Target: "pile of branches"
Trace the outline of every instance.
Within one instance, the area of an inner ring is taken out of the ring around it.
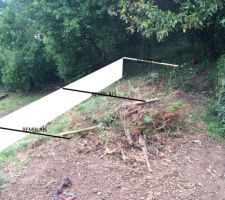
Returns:
[[[180,108],[174,111],[168,111],[166,105],[158,103],[158,99],[154,99],[146,103],[125,104],[120,107],[120,119],[123,123],[124,129],[125,134],[130,143],[132,143],[137,140],[138,136],[141,134],[146,135],[150,135],[155,134],[161,132],[167,132],[176,129],[180,122],[181,124],[181,119],[184,114],[185,110],[184,108]]]
[[[127,103],[120,106],[114,113],[115,120],[120,120],[121,122],[125,138],[118,137],[118,139],[109,141],[110,127],[108,130],[106,126],[99,125],[78,130],[74,131],[70,131],[59,134],[62,136],[69,136],[77,134],[84,132],[94,131],[102,129],[107,130],[106,133],[107,135],[105,143],[105,151],[101,158],[105,156],[119,153],[124,161],[136,160],[138,163],[141,159],[137,158],[132,155],[132,159],[130,156],[124,154],[124,149],[128,149],[130,147],[137,147],[142,151],[145,161],[141,160],[142,161],[146,162],[149,172],[153,172],[152,171],[149,161],[147,143],[153,134],[156,134],[162,132],[169,132],[177,128],[182,121],[182,116],[184,116],[185,108],[179,107],[172,111],[168,109],[168,106],[171,105],[171,102],[165,103],[160,103],[159,99],[155,98],[147,101],[143,103]]]
[[[152,170],[149,162],[147,144],[146,140],[149,138],[147,137],[160,132],[167,132],[176,129],[180,122],[181,124],[181,119],[184,114],[185,110],[184,108],[180,108],[174,111],[168,111],[166,105],[159,103],[158,99],[153,99],[144,103],[140,103],[126,104],[122,105],[119,109],[119,113],[120,119],[123,125],[124,133],[126,137],[129,144],[132,145],[138,146],[141,148],[147,164],[149,172],[152,172]],[[118,151],[118,148],[114,150]]]

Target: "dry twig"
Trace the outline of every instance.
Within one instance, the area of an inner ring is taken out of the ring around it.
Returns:
[[[124,132],[126,137],[127,137],[128,141],[129,144],[133,144],[133,141],[132,141],[129,129],[126,127],[126,122],[125,111],[123,111],[123,117],[121,117],[121,121],[123,121]]]
[[[143,135],[140,134],[139,137],[139,142],[141,146],[141,148],[143,152],[147,165],[149,171],[151,174],[152,170],[149,162],[147,148],[145,138],[144,139]]]
[[[124,145],[120,145],[120,146],[112,150],[110,150],[107,146],[105,151],[104,154],[99,158],[103,159],[102,158],[107,155],[111,155],[118,152],[123,146]]]

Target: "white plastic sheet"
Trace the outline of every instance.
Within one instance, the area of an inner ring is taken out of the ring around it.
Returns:
[[[56,91],[26,106],[0,119],[0,127],[4,127],[14,129],[22,130],[23,127],[35,127],[39,128],[50,122],[60,115],[71,109],[75,106],[92,96],[91,94],[76,92],[69,91],[62,89]],[[103,68],[80,79],[64,87],[79,90],[83,90],[93,92],[98,92],[107,87],[118,80],[122,78],[123,66],[123,59],[120,59]],[[24,137],[28,133],[17,132],[5,130],[0,129],[0,151]]]

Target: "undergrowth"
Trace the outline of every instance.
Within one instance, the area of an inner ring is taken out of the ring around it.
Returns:
[[[193,112],[192,112],[190,117],[191,119],[194,123],[198,123],[200,121],[204,121],[205,125],[205,126],[203,129],[203,131],[207,131],[211,137],[217,140],[220,140],[224,138],[225,136],[225,127],[221,120],[218,117],[218,115],[215,104],[214,104],[210,101],[207,105],[198,109]],[[198,125],[194,125],[196,126],[194,127],[198,129]]]
[[[218,119],[218,114],[216,106],[213,104],[211,104],[206,111],[206,113],[203,119],[207,124],[207,128],[209,132],[210,132],[213,137],[220,139],[225,137],[225,125],[219,117]]]

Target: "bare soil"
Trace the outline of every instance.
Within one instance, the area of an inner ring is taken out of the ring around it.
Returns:
[[[199,129],[191,128],[187,130],[182,130],[175,135],[167,134],[163,133],[154,135],[148,138],[147,143],[150,163],[153,172],[149,173],[143,158],[142,151],[136,147],[128,146],[122,150],[111,155],[107,155],[101,158],[105,151],[105,138],[96,133],[91,133],[84,137],[78,140],[64,140],[54,139],[46,141],[40,141],[29,144],[29,149],[25,152],[19,152],[14,162],[10,162],[5,168],[5,172],[8,176],[9,182],[0,192],[0,199],[9,200],[47,200],[52,199],[52,193],[61,183],[65,176],[71,180],[71,185],[63,190],[63,193],[70,192],[74,193],[77,200],[138,200],[136,199],[145,200],[210,200],[214,199],[219,200],[225,200],[225,147],[224,142],[218,142],[214,141],[204,132]],[[112,150],[119,146],[118,141],[123,141],[126,137],[109,128],[108,135],[109,142],[108,147]],[[182,98],[186,100],[190,109],[195,109],[193,98],[186,98],[183,93]],[[69,198],[65,198],[61,195],[59,200],[72,200]],[[199,126],[204,126],[204,122],[198,122]]]
[[[145,163],[126,163],[120,157],[120,155],[109,155],[99,159],[104,152],[104,145],[101,145],[100,139],[93,134],[86,137],[78,141],[73,140],[69,141],[55,139],[31,145],[27,152],[18,154],[17,158],[21,160],[28,160],[27,165],[15,175],[15,166],[11,162],[4,170],[11,176],[8,185],[0,192],[0,199],[9,200],[23,200],[30,199],[44,200],[51,199],[52,192],[61,182],[64,176],[68,176],[72,183],[70,187],[66,188],[64,191],[75,192],[76,199],[89,200],[102,200],[147,199],[145,200],[158,199],[165,200],[169,199],[208,200],[214,199],[221,200],[225,199],[225,148],[209,139],[205,133],[193,132],[188,134],[182,133],[179,137],[173,138],[166,136],[161,136],[153,138],[150,144],[150,159],[153,171],[149,174]]]

